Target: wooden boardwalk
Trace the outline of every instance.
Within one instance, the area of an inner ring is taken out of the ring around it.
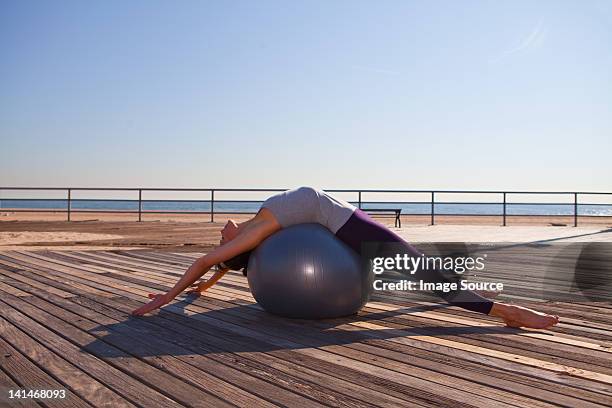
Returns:
[[[551,331],[512,330],[485,316],[423,300],[410,299],[389,293],[377,294],[358,316],[324,321],[304,321],[279,318],[263,312],[251,298],[245,277],[233,271],[201,298],[180,298],[153,315],[135,318],[128,314],[146,301],[149,292],[167,291],[200,253],[158,251],[147,249],[127,251],[0,251],[0,388],[67,389],[67,399],[35,403],[22,401],[20,406],[80,407],[99,406],[175,407],[180,406],[217,407],[297,406],[396,407],[503,407],[510,406],[547,407],[552,406],[591,407],[612,405],[612,307],[609,302],[538,303],[538,309],[561,315],[563,322]],[[522,302],[530,304],[528,289],[518,281],[514,285]]]

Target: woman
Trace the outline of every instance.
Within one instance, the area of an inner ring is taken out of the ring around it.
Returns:
[[[247,253],[256,247],[266,238],[282,228],[301,223],[319,223],[326,227],[341,240],[358,253],[362,252],[362,243],[367,242],[388,243],[401,246],[403,253],[416,257],[423,255],[403,239],[384,226],[374,221],[364,212],[345,201],[337,199],[320,190],[307,187],[302,187],[277,194],[266,200],[254,218],[237,225],[233,220],[229,220],[221,232],[222,239],[219,247],[194,262],[172,289],[165,294],[148,295],[154,300],[134,311],[132,315],[143,315],[168,303],[202,276],[215,265],[221,265],[209,280],[201,283],[191,290],[191,294],[199,294],[215,284],[229,269],[223,262],[229,262],[232,269],[239,269],[246,265]],[[483,297],[475,292],[467,290],[459,290],[448,292],[435,292],[451,304],[470,310],[502,318],[509,327],[546,328],[557,324],[559,320],[558,316],[549,315],[519,306],[502,304]],[[419,270],[413,275],[413,279],[422,279],[428,282],[451,282],[451,278],[436,270]]]

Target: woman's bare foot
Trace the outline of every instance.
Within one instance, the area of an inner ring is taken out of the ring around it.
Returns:
[[[535,311],[521,306],[501,304],[496,302],[488,315],[500,317],[504,320],[507,326],[516,328],[521,327],[544,329],[556,325],[559,321],[559,317],[555,315],[551,315]]]

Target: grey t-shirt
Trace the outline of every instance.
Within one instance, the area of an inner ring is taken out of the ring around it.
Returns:
[[[266,208],[271,211],[283,228],[291,225],[303,223],[318,223],[326,227],[334,234],[341,228],[355,211],[356,207],[346,201],[333,197],[321,190],[309,187],[302,187],[293,189],[274,195],[269,198],[262,204],[262,208]]]

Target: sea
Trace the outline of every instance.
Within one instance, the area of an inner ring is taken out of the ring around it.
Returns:
[[[435,215],[503,215],[503,207],[502,203],[436,203],[434,207]],[[574,215],[574,204],[544,203],[506,203],[506,215]],[[142,200],[142,211],[211,212],[211,201],[183,200],[178,201],[168,200]],[[71,210],[126,211],[138,211],[138,200],[120,200],[72,199],[71,204]],[[0,211],[4,209],[30,209],[67,210],[67,200],[55,199],[0,199]],[[375,208],[402,208],[402,214],[426,215],[431,213],[431,203],[384,202],[364,201],[360,204],[362,209]],[[214,201],[214,213],[256,213],[263,201]],[[612,204],[578,204],[578,215],[587,216],[612,216]],[[352,202],[356,207],[358,202]]]

